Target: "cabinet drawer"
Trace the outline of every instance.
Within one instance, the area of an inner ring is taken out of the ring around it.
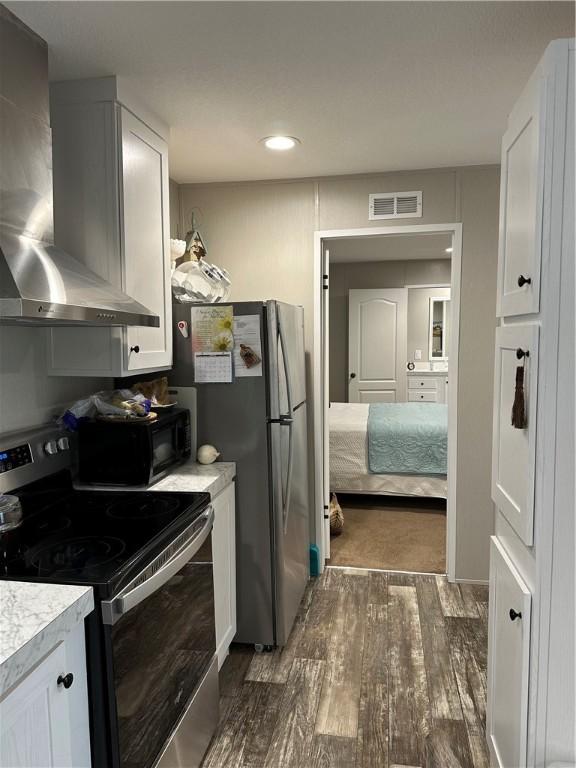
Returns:
[[[414,377],[408,377],[408,389],[419,389],[438,390],[438,379],[433,377],[424,377],[420,378]]]
[[[525,768],[527,743],[530,628],[531,593],[496,536],[491,538],[489,617],[489,648],[487,734],[489,743],[496,765],[506,768]]]
[[[437,402],[437,392],[428,390],[416,391],[413,390],[408,392],[408,401],[411,402],[421,401],[426,402]]]
[[[526,545],[531,545],[533,541],[534,485],[536,445],[536,416],[539,325],[500,326],[496,332],[496,347],[492,463],[492,498]],[[520,365],[524,367],[524,395],[527,420],[526,427],[520,430],[511,425],[511,414],[515,397],[517,369]],[[518,350],[528,352],[530,356],[518,359]]]

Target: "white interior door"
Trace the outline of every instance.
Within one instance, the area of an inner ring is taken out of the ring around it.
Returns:
[[[407,322],[407,288],[392,289],[355,289],[349,291],[349,381],[348,398],[349,402],[369,403],[374,402],[406,402]]]
[[[322,336],[323,342],[322,352],[323,362],[323,449],[324,453],[323,462],[323,495],[324,517],[324,555],[327,560],[330,556],[330,527],[329,514],[330,492],[330,467],[329,444],[329,412],[330,402],[329,387],[330,381],[329,358],[329,250],[324,248],[322,254],[322,318],[323,332]]]

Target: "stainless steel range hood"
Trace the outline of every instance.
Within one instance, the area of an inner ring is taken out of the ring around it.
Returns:
[[[49,109],[47,44],[0,4],[0,324],[85,325],[131,325],[159,327],[159,317],[144,306],[96,275],[83,264],[53,244],[52,157]]]

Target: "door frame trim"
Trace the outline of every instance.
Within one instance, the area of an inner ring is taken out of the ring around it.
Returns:
[[[315,541],[320,553],[320,570],[323,571],[326,558],[324,507],[325,490],[323,486],[324,462],[328,460],[327,448],[324,443],[324,424],[329,415],[325,412],[322,389],[324,372],[322,349],[324,332],[322,312],[323,291],[322,258],[323,247],[333,239],[389,235],[405,235],[446,234],[452,236],[451,271],[451,334],[449,355],[450,363],[449,367],[450,385],[448,389],[448,489],[446,526],[446,566],[448,581],[455,582],[457,523],[457,423],[458,401],[458,360],[461,313],[460,299],[462,244],[462,223],[446,223],[325,230],[314,231],[314,273],[313,362],[312,378],[313,386],[313,403],[315,491]]]

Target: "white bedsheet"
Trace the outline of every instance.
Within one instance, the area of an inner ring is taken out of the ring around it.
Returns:
[[[414,496],[447,497],[447,485],[446,476],[437,475],[377,474],[370,473],[368,465],[368,440],[367,429],[369,405],[353,403],[332,403],[329,412],[330,440],[330,476],[331,490],[337,492],[364,493]]]

